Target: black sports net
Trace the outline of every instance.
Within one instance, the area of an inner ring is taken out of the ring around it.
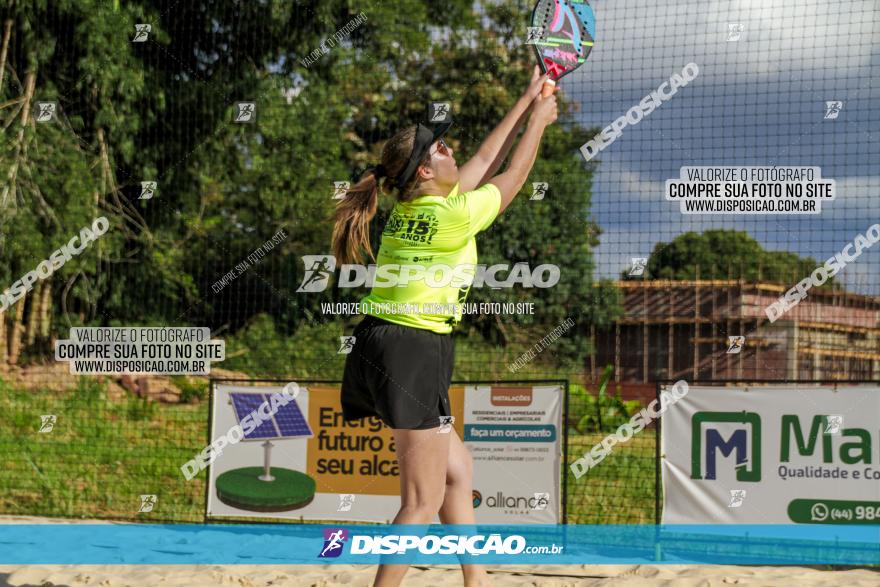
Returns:
[[[0,513],[199,521],[204,508],[204,478],[184,483],[177,468],[206,442],[206,379],[194,377],[125,378],[71,375],[54,357],[53,341],[68,338],[70,326],[205,326],[226,342],[226,358],[213,372],[226,376],[340,379],[344,356],[337,351],[357,318],[333,313],[329,302],[356,302],[367,290],[339,288],[333,279],[322,293],[297,293],[311,266],[303,256],[329,254],[333,198],[378,158],[384,142],[402,125],[417,121],[431,103],[448,103],[456,121],[447,141],[464,162],[525,89],[534,57],[526,43],[529,5],[520,1],[300,2],[24,0],[0,8],[0,117],[3,139],[0,149],[0,406],[7,425],[0,427],[4,469],[0,476]],[[566,378],[572,383],[567,425],[572,456],[585,450],[653,398],[657,380],[880,380],[878,233],[878,31],[880,6],[870,1],[765,0],[740,2],[595,0],[596,44],[585,66],[562,80],[560,120],[547,130],[535,165],[519,197],[478,240],[481,263],[559,266],[560,281],[551,288],[473,288],[468,302],[500,305],[466,318],[456,332],[455,380]],[[649,430],[621,447],[590,475],[568,484],[569,522],[628,523],[654,521],[655,436]],[[110,222],[106,233],[48,275],[21,280],[100,215]],[[392,202],[385,197],[372,227],[375,248]],[[142,495],[157,495],[157,507],[144,513]]]

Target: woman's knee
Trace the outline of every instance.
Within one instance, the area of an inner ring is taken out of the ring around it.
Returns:
[[[458,454],[448,463],[446,479],[447,485],[471,485],[473,478],[473,460],[469,452],[465,450],[462,454]]]

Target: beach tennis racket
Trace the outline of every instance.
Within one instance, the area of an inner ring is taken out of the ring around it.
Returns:
[[[595,18],[592,9],[586,0],[538,0],[532,13],[530,24],[530,36],[529,43],[533,45],[542,71],[550,77],[542,89],[542,96],[546,97],[553,93],[557,81],[582,65],[590,53],[594,44],[595,32]]]

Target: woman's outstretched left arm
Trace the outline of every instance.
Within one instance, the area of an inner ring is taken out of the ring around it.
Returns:
[[[529,112],[536,96],[540,95],[546,76],[542,76],[539,69],[536,65],[531,79],[527,89],[508,113],[486,138],[475,155],[460,168],[460,191],[464,192],[472,190],[482,185],[490,178],[494,176],[507,156],[519,131]]]

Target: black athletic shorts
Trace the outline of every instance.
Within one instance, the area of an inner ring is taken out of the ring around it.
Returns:
[[[341,399],[344,419],[350,421],[376,415],[391,429],[428,429],[440,426],[442,417],[451,415],[448,393],[453,370],[454,348],[451,334],[439,334],[428,330],[399,325],[368,315],[354,329],[355,342],[351,352],[347,355],[343,378]]]

